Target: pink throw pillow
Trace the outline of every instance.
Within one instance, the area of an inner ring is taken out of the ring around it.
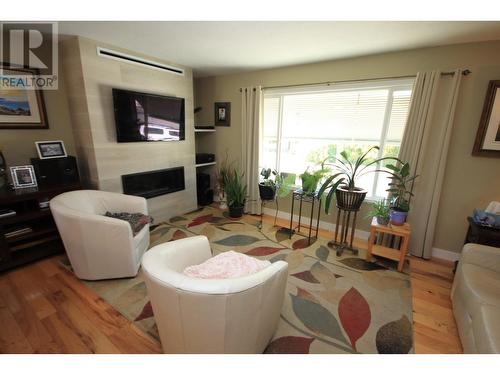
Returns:
[[[205,279],[223,279],[240,277],[256,273],[267,267],[271,264],[270,261],[264,260],[259,260],[249,256],[233,251],[228,251],[217,255],[198,265],[189,266],[184,269],[183,274],[190,277]]]

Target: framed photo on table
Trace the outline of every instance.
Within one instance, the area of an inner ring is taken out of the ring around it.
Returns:
[[[0,129],[47,129],[48,125],[43,94],[41,90],[26,89],[22,87],[8,87],[0,85]],[[13,67],[0,63],[0,69],[1,77],[18,76],[38,76],[38,70],[34,69]]]
[[[214,124],[215,122],[215,126],[224,126],[229,127],[230,125],[230,121],[231,103],[229,102],[216,102],[214,107],[215,119]]]
[[[477,133],[473,148],[472,155],[479,156],[483,156],[500,157],[500,80],[494,80],[489,82],[489,84]]]
[[[35,142],[38,154],[40,159],[44,159],[57,158],[65,157],[67,156],[63,141],[59,140],[55,141],[41,141]]]
[[[18,166],[10,167],[11,174],[13,183],[15,189],[21,188],[25,188],[36,187],[37,183],[33,167],[32,165],[27,165],[23,166]]]

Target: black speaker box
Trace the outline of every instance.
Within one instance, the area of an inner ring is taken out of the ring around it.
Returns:
[[[210,188],[210,175],[205,173],[197,173],[197,189],[200,190],[205,190]]]
[[[76,158],[72,156],[66,156],[68,157],[46,159],[32,158],[31,162],[34,168],[35,173],[38,185],[43,187],[52,186],[56,186],[75,183],[79,183],[79,175],[76,160]]]
[[[215,160],[215,154],[207,153],[196,153],[196,159],[195,157],[196,163],[196,164],[200,164],[214,162]]]
[[[198,205],[203,206],[213,203],[213,189],[210,189],[210,175],[205,173],[197,173],[197,193]]]
[[[203,206],[209,205],[213,203],[213,189],[208,189],[202,192],[198,192],[197,196],[198,204],[198,205]]]

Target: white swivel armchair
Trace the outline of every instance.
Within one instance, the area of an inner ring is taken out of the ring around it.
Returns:
[[[79,190],[64,193],[57,196],[50,201],[50,207],[63,242],[72,267],[77,277],[88,280],[93,280],[132,277],[137,274],[142,256],[149,246],[149,224],[144,226],[134,237],[128,222],[114,218],[103,216],[108,211],[112,212],[147,213],[147,204],[144,198],[109,192],[93,190]]]
[[[288,263],[279,260],[257,273],[244,277],[225,279],[197,279],[186,276],[181,272],[188,266],[202,263],[212,256],[208,239],[203,236],[196,236],[158,245],[149,250],[143,257],[142,263],[146,284],[164,353],[262,353],[272,337],[277,327],[284,298]]]

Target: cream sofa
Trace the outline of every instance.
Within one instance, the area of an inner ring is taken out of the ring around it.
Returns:
[[[456,273],[452,289],[452,298],[454,314],[463,347],[465,353],[500,353],[500,248],[474,244],[465,244]]]
[[[202,235],[156,245],[144,255],[142,263],[148,294],[150,298],[164,353],[262,353],[275,332],[278,323],[283,302],[287,276],[287,262],[278,261],[257,273],[245,277],[226,279],[198,279],[185,276],[182,272],[189,265],[200,264],[212,256],[208,239]]]
[[[142,256],[149,246],[149,223],[134,236],[128,222],[102,215],[108,211],[113,212],[148,213],[146,200],[144,198],[109,192],[93,190],[80,190],[63,193],[50,200],[50,207],[74,272],[80,279],[93,280],[132,277],[137,274]]]

